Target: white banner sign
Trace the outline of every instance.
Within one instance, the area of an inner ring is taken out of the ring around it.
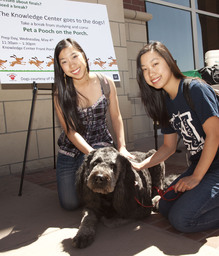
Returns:
[[[0,0],[0,22],[1,26],[0,37],[0,82],[5,84],[34,83],[54,83],[53,63],[54,49],[57,43],[64,38],[72,38],[78,42],[84,50],[89,60],[89,64],[91,72],[103,72],[115,81],[120,81],[119,73],[110,30],[106,6],[104,5],[83,3],[63,0],[42,0],[38,1],[14,0]]]

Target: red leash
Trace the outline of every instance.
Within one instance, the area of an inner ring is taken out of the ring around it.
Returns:
[[[163,196],[170,191],[174,190],[174,185],[170,187],[165,191],[158,189],[160,188],[154,187],[157,191],[159,195],[160,195],[163,200],[169,201],[173,201],[177,199],[182,193],[183,192],[179,192],[176,197],[172,198],[173,199],[168,199]]]
[[[170,191],[174,190],[174,185],[170,187],[165,191],[164,191],[156,187],[152,187],[155,188],[157,190],[158,194],[159,195],[160,195],[163,200],[167,201],[171,201],[175,200],[182,194],[181,192],[177,194],[177,196],[171,199],[168,199],[163,196]],[[143,207],[153,207],[153,205],[151,206],[146,206],[140,203],[138,199],[135,197],[136,202],[142,206]]]

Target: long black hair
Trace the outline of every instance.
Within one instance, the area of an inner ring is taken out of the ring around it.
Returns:
[[[89,67],[87,58],[85,53],[79,44],[72,39],[68,38],[60,41],[57,45],[55,49],[54,56],[54,72],[55,78],[54,76],[55,83],[53,88],[53,92],[56,100],[61,109],[66,125],[68,131],[72,129],[78,132],[83,133],[84,129],[82,122],[79,117],[79,114],[77,110],[78,102],[78,94],[73,83],[73,79],[65,74],[64,73],[60,65],[59,58],[60,52],[71,45],[75,48],[80,52],[81,52],[86,62],[87,66],[87,71],[89,74]]]
[[[148,114],[155,122],[159,122],[163,126],[167,126],[169,122],[169,118],[168,113],[166,107],[165,100],[167,93],[162,89],[156,89],[148,84],[145,80],[143,73],[141,62],[141,56],[148,52],[153,51],[157,52],[166,62],[170,68],[175,78],[181,79],[185,77],[180,70],[168,49],[161,42],[155,41],[145,45],[140,51],[137,57],[137,81],[140,89],[142,101]]]

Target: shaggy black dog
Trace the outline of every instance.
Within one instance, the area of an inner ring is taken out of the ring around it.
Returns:
[[[152,199],[155,195],[151,188],[155,186],[163,189],[165,172],[165,165],[162,163],[154,167],[137,172],[131,167],[131,163],[116,150],[112,147],[106,147],[92,151],[85,159],[77,174],[76,183],[79,197],[84,206],[83,217],[78,231],[76,235],[73,239],[73,246],[79,248],[84,248],[91,244],[94,240],[98,220],[102,217],[110,219],[114,218],[125,219],[142,219],[151,214],[152,208]],[[153,154],[156,150],[151,150],[147,153],[139,152],[131,152],[136,157],[135,161],[141,161]]]

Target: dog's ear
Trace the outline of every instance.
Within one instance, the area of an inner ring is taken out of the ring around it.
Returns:
[[[89,174],[90,163],[93,156],[96,151],[97,150],[93,150],[87,155],[85,155],[83,162],[76,173],[76,185],[78,194],[81,195],[82,192],[83,194],[83,187],[86,186],[86,180]]]
[[[96,149],[92,151],[87,155],[86,155],[83,163],[85,167],[89,170],[91,161],[93,159],[94,155],[97,150],[98,149]]]
[[[132,169],[131,162],[123,156],[119,154],[118,155],[116,161],[117,171],[119,176],[117,182],[114,192],[114,197],[113,204],[116,210],[123,216],[124,212],[125,211],[129,209],[130,209],[130,202],[133,200],[132,195],[135,195],[135,175]]]
[[[132,185],[129,183],[133,183],[135,179],[135,175],[132,169],[131,162],[130,164],[129,160],[120,154],[118,154],[116,161],[117,172],[119,176],[118,178],[117,185],[118,185],[119,182],[119,186],[116,187],[118,188],[116,189],[123,191],[128,188],[129,189],[130,189],[129,185]],[[124,184],[126,184],[125,188],[124,185]]]
[[[117,167],[118,168],[123,171],[124,171],[123,173],[127,171],[125,170],[131,169],[131,164],[128,160],[128,159],[123,156],[124,155],[118,154],[116,159],[116,163]]]
[[[138,216],[141,217],[146,216],[151,213],[151,208],[146,209],[138,205],[135,199],[136,196],[143,204],[147,205],[151,205],[151,195],[148,190],[150,189],[148,185],[150,181],[142,172],[138,172],[133,169],[131,164],[129,160],[122,156],[118,154],[117,163],[119,168],[121,168],[120,173],[116,187],[114,191],[114,199],[113,204],[116,210],[120,215],[120,216],[124,216],[124,212],[126,212],[126,216],[128,215],[134,217]]]

